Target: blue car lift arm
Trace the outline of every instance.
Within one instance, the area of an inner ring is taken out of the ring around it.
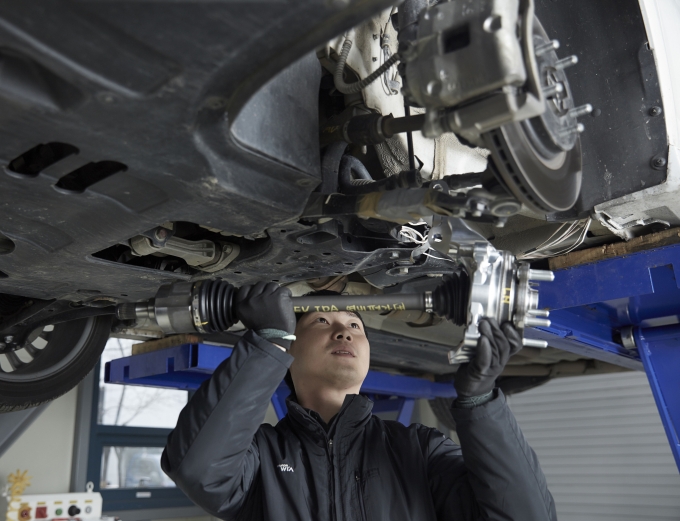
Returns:
[[[192,390],[197,389],[204,380],[208,379],[217,366],[231,355],[232,348],[198,343],[200,344],[185,344],[153,352],[136,355],[107,362],[105,368],[105,382]],[[397,420],[406,425],[410,424],[416,398],[433,399],[439,397],[455,398],[456,394],[452,383],[438,383],[419,378],[370,371],[363,384],[361,392],[370,396],[374,403],[374,412],[398,412]],[[279,420],[287,413],[285,401],[290,392],[286,384],[282,382],[272,398],[272,404]]]
[[[680,351],[680,244],[630,254],[555,271],[555,281],[541,285],[539,306],[550,311],[551,327],[525,330],[526,337],[547,340],[551,346],[646,373],[676,462],[680,468]],[[231,353],[225,348],[201,344],[187,344],[158,352],[115,360],[106,365],[106,382],[194,389]],[[435,383],[422,379],[370,371],[361,391],[375,397],[374,411],[399,410],[399,421],[408,424],[415,398],[455,397],[452,384]],[[279,419],[285,414],[285,399],[288,389],[282,384],[272,400]]]
[[[528,336],[547,340],[553,346],[632,369],[645,371],[677,465],[680,469],[680,359],[680,245],[676,244],[555,271],[555,282],[542,286],[540,294],[540,307],[550,309],[551,327],[532,331]]]

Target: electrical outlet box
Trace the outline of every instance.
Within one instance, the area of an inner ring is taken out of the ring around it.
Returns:
[[[24,495],[12,501],[8,513],[8,520],[13,519],[17,521],[36,521],[77,520],[99,520],[102,516],[102,495],[97,492],[89,492],[85,493],[47,494]]]

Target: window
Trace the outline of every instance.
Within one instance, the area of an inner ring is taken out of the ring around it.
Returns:
[[[104,383],[105,362],[130,355],[134,341],[113,338],[108,341],[99,364],[94,371],[96,377],[92,392],[89,445],[87,453],[87,480],[95,483],[95,489],[102,494],[104,511],[111,511],[193,506],[193,504],[162,471],[160,463],[161,455],[169,433],[176,424],[178,416],[188,399],[188,392],[181,390],[109,384]]]

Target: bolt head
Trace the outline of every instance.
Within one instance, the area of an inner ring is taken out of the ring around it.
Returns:
[[[649,109],[649,115],[653,117],[657,117],[661,115],[662,113],[662,108],[659,106],[654,106]]]
[[[655,168],[662,168],[666,166],[666,162],[665,158],[661,157],[654,157],[652,161],[652,166]]]
[[[6,343],[11,343],[14,339],[15,338],[11,335],[6,335],[4,339]]]
[[[156,230],[154,236],[159,240],[164,240],[167,236],[167,230],[164,228],[160,228]]]
[[[407,267],[402,267],[399,269],[399,273],[402,275],[405,275],[409,273],[409,268]]]

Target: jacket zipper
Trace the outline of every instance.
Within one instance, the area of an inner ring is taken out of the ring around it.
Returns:
[[[355,473],[355,479],[357,487],[358,496],[360,507],[361,517],[361,521],[367,521],[364,502],[361,479],[358,473]]]
[[[330,494],[331,499],[332,515],[332,520],[337,520],[337,514],[335,502],[334,476],[334,470],[332,453],[333,443],[332,439],[328,441],[328,452],[331,475],[330,483],[331,487]]]

